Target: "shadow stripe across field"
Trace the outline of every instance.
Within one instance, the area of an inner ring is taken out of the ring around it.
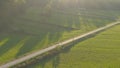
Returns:
[[[70,39],[59,43],[49,47],[41,50],[33,53],[20,58],[14,60],[0,66],[0,68],[8,68],[12,66],[16,65],[25,61],[30,60],[30,59],[40,55],[44,53],[52,50],[60,46],[63,46],[69,43],[76,41],[80,39],[82,39],[88,36],[99,32],[111,27],[116,25],[119,24],[120,24],[120,22],[114,22],[114,23],[106,25],[107,26],[102,27],[97,29],[84,34]]]

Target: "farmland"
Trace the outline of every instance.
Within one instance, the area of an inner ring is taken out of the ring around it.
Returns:
[[[67,15],[57,13],[51,16],[51,18],[46,18],[50,20],[45,20],[46,23],[44,23],[40,22],[42,18],[40,18],[38,19],[38,13],[36,12],[31,11],[27,12],[26,10],[26,14],[15,18],[14,21],[15,23],[12,24],[13,28],[7,31],[3,31],[0,35],[0,64],[2,64],[11,60],[32,52],[35,51],[39,50],[43,48],[45,48],[53,44],[76,36],[87,32],[94,29],[101,27],[107,24],[111,23],[116,20],[100,18],[95,18],[93,15],[93,18],[81,16]],[[28,16],[31,14],[36,15],[35,17],[31,16]],[[43,17],[44,16],[39,16],[39,17]],[[39,13],[39,10],[35,10],[38,11]],[[32,14],[35,13],[37,14]],[[98,14],[100,14],[99,12]],[[70,17],[71,16],[73,17]]]
[[[61,2],[63,1],[57,0],[59,1],[53,0],[21,0],[19,3],[19,0],[13,0],[7,1],[1,0],[0,3],[0,11],[1,9],[0,16],[0,65],[1,65],[11,60],[18,59],[16,58],[22,57],[25,55],[30,54],[37,51],[50,46],[54,44],[68,39],[73,38],[76,36],[81,35],[87,32],[104,26],[113,22],[116,22],[119,18],[120,15],[119,10],[119,4],[116,2],[119,2],[119,0],[115,0],[117,1],[115,2],[112,1],[108,2],[105,0],[101,1],[97,0],[93,5],[92,1],[88,6],[89,1],[83,1],[77,2],[77,0],[75,2],[71,1],[72,2],[67,3],[68,0],[66,0],[66,3]],[[85,5],[81,4],[84,2]],[[98,3],[99,5],[96,4]],[[105,6],[104,8],[102,7]]]
[[[76,44],[71,48],[67,50],[66,48],[62,53],[61,53],[54,56],[50,57],[45,60],[39,62],[30,66],[27,67],[30,68],[119,68],[120,66],[119,61],[120,63],[120,53],[119,55],[120,51],[120,36],[119,38],[120,34],[120,25],[118,25],[105,31],[99,34],[98,34],[92,38],[86,40],[81,42],[79,42]]]

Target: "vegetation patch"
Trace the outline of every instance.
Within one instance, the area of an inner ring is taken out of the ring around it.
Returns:
[[[47,59],[39,62],[39,63],[28,66],[28,68],[81,68],[79,67],[84,68],[119,68],[120,66],[119,61],[120,63],[119,56],[120,58],[119,52],[120,54],[120,36],[119,38],[120,32],[119,33],[120,27],[120,25],[116,26],[105,31],[99,34],[98,34],[94,37],[84,41],[74,44],[74,45],[76,45],[71,48],[63,50],[65,51],[59,54],[54,56],[55,57],[49,58]]]

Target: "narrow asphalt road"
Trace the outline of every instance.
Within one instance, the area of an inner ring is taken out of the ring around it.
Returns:
[[[49,51],[54,49],[59,46],[64,46],[66,44],[70,43],[79,39],[81,39],[85,37],[98,32],[111,27],[115,25],[120,24],[120,22],[114,22],[114,23],[106,25],[107,26],[102,27],[97,29],[84,34],[70,39],[59,43],[44,49],[40,50],[36,52],[25,56],[14,60],[0,66],[0,68],[9,68],[10,67],[18,64],[28,60],[32,58],[42,54]]]

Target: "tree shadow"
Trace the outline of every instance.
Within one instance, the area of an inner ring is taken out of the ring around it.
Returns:
[[[45,48],[56,42],[58,42],[60,38],[61,37],[63,32],[65,31],[69,31],[69,29],[68,29],[57,27],[55,25],[54,30],[52,27],[51,25],[51,27],[52,29],[46,29],[45,26],[43,30],[42,30],[40,35],[29,36],[32,37],[23,45],[25,46],[22,46],[16,56],[17,57],[24,55],[30,52],[36,50],[34,49],[35,47],[38,51],[39,48],[39,50],[43,48]],[[48,32],[48,30],[51,30],[51,32]]]
[[[55,52],[57,53],[46,55],[48,56],[45,56],[41,59],[34,61],[36,62],[31,63],[28,65],[21,67],[19,68],[34,68],[33,64],[34,65],[39,65],[40,68],[46,68],[46,66],[47,62],[51,61],[52,63],[52,68],[57,68],[60,62],[60,54],[59,53],[61,52]]]
[[[36,60],[36,62],[25,66],[20,68],[34,68],[34,66],[39,65],[42,67],[40,68],[46,68],[46,66],[48,62],[52,62],[52,68],[57,68],[59,66],[60,62],[60,55],[64,53],[64,54],[69,53],[74,46],[81,42],[84,42],[82,41],[89,39],[87,38],[91,38],[95,36],[96,35],[90,35],[86,37],[78,40],[77,41],[73,41],[72,43],[66,45],[59,50],[58,51],[54,51],[53,53],[46,56],[39,60]],[[51,53],[51,52],[50,51],[50,53]]]
[[[10,37],[10,41],[9,39],[8,42],[7,41],[4,45],[0,46],[0,56],[1,56],[5,53],[12,48],[20,41],[21,41],[22,38],[16,38]]]
[[[96,35],[91,35],[87,36],[78,40],[74,41],[71,43],[63,47],[63,50],[60,52],[65,53],[69,53],[73,47],[79,43],[84,41],[90,38],[92,38]]]
[[[40,41],[41,40],[37,39],[41,37],[35,38],[33,37],[28,40],[27,41],[19,50],[19,51],[16,56],[17,57],[21,56],[29,52],[35,47],[36,43]]]
[[[54,57],[56,58],[53,58],[52,64],[53,68],[57,68],[60,63],[60,55],[59,54]]]

